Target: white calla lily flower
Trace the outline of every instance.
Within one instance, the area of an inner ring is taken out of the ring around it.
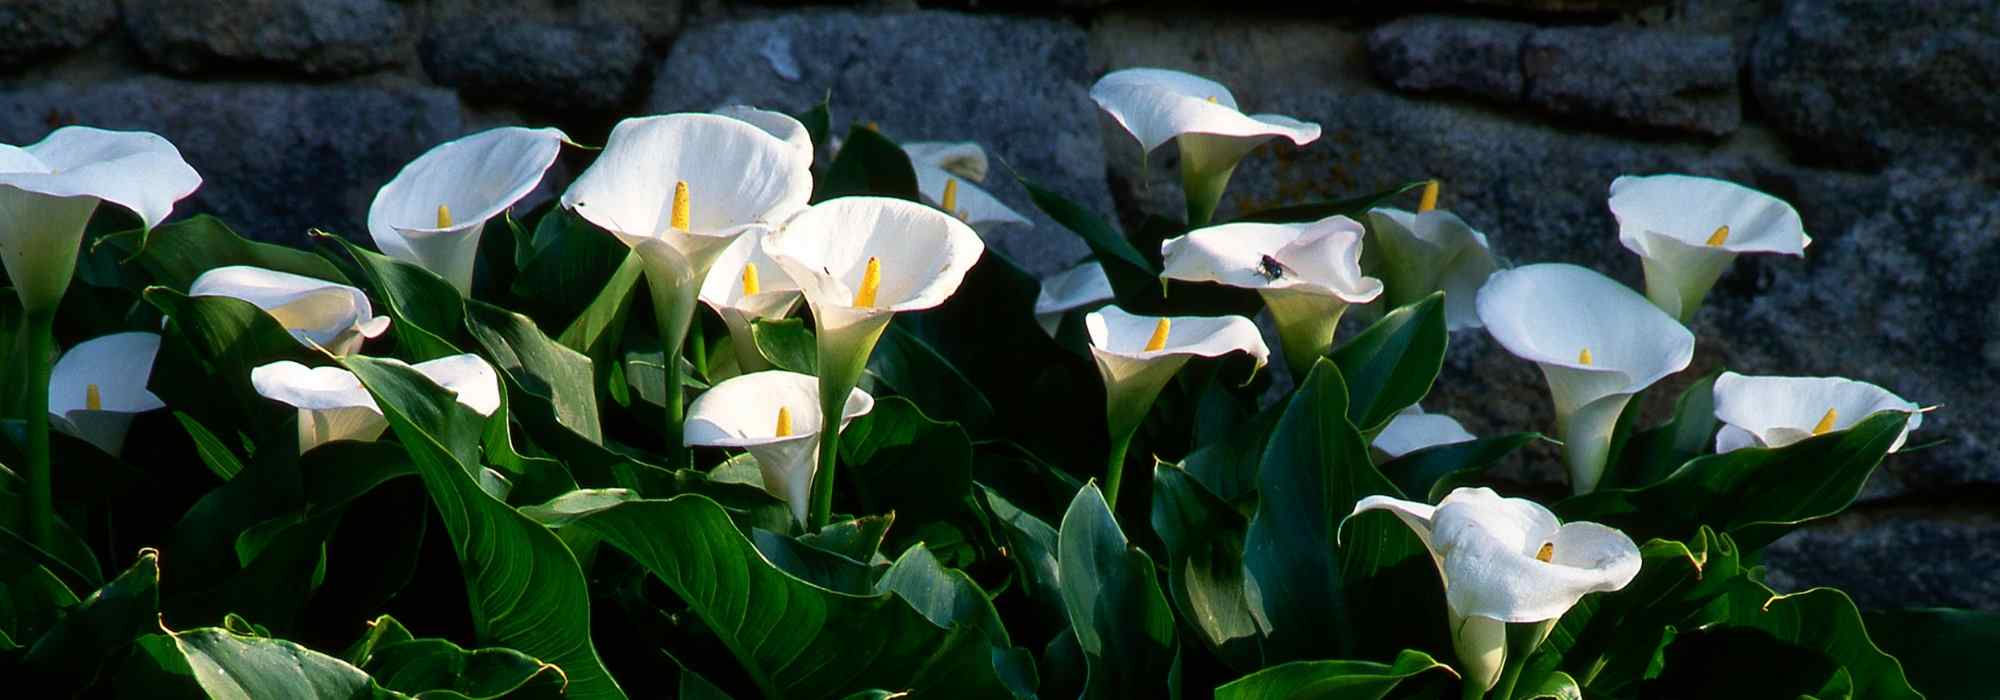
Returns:
[[[1431,554],[1444,583],[1450,627],[1466,683],[1491,690],[1506,663],[1506,623],[1538,623],[1558,619],[1588,593],[1616,591],[1628,585],[1641,569],[1642,557],[1637,545],[1621,531],[1592,522],[1561,523],[1547,508],[1527,499],[1503,498],[1488,488],[1459,488],[1435,506],[1378,495],[1362,499],[1349,517],[1376,510],[1390,511],[1417,534]]]
[[[569,139],[559,128],[505,127],[483,131],[438,145],[412,161],[378,191],[369,209],[367,226],[374,241],[384,254],[426,268],[452,283],[462,295],[470,293],[479,241],[486,223],[534,191]]]
[[[1771,253],[1802,256],[1811,239],[1804,231],[1800,216],[1791,205],[1773,196],[1723,180],[1672,174],[1641,177],[1621,176],[1611,184],[1609,206],[1619,223],[1621,244],[1642,257],[1648,298],[1684,323],[1690,320],[1711,288],[1740,253]]]
[[[326,443],[338,440],[374,441],[389,425],[377,404],[355,374],[338,367],[309,368],[294,361],[281,361],[253,368],[251,375],[252,387],[262,396],[297,408],[299,454]],[[499,378],[492,366],[475,354],[466,353],[408,365],[455,395],[458,402],[480,415],[490,417],[501,405]]]
[[[1676,320],[1625,286],[1592,270],[1568,264],[1536,264],[1494,273],[1477,294],[1477,312],[1490,334],[1512,354],[1538,364],[1548,383],[1555,406],[1558,438],[1562,440],[1575,493],[1592,492],[1602,475],[1616,422],[1632,396],[1666,376],[1684,369],[1693,357],[1694,335]]]
[[[1427,413],[1419,406],[1413,405],[1399,412],[1370,443],[1393,459],[1429,447],[1473,441],[1477,437],[1464,429],[1458,421],[1448,415]]]
[[[110,202],[136,214],[147,231],[157,226],[171,213],[174,203],[194,192],[203,181],[169,141],[153,133],[112,131],[72,125],[55,130],[41,141],[25,147],[0,144],[0,259],[27,313],[52,313],[72,278],[86,225],[100,202]]]
[[[1267,365],[1269,352],[1254,322],[1239,316],[1209,317],[1158,317],[1134,315],[1116,306],[1108,306],[1085,316],[1091,353],[1105,385],[1107,418],[1112,446],[1104,489],[1107,501],[1115,503],[1124,460],[1130,441],[1162,389],[1192,356],[1215,357],[1240,351],[1251,356],[1256,363],[1253,372]]]
[[[737,236],[750,231],[768,233],[805,207],[812,191],[811,154],[759,126],[738,118],[711,114],[681,113],[621,120],[613,129],[603,151],[562,196],[561,203],[631,246],[643,262],[668,367],[676,367],[697,308],[698,293],[715,259]],[[682,437],[682,373],[667,372],[665,436],[670,467],[687,467],[688,452],[675,443]]]
[[[351,354],[359,349],[364,340],[381,335],[391,324],[387,316],[375,316],[367,296],[359,288],[320,279],[251,266],[238,265],[215,268],[203,273],[190,285],[189,296],[222,296],[245,300],[264,310],[301,341],[320,347],[335,355]]]
[[[807,522],[811,485],[818,461],[819,435],[824,426],[818,379],[812,375],[773,370],[745,374],[717,383],[691,404],[685,430],[686,444],[748,449],[757,462],[766,491],[790,504],[793,513],[802,525]],[[851,389],[841,410],[840,429],[873,409],[875,401],[865,390]]]
[[[1114,291],[1101,263],[1090,261],[1051,276],[1041,281],[1034,312],[1038,323],[1051,337],[1055,336],[1064,314],[1073,310],[1091,308],[1114,300]]]
[[[802,299],[800,288],[777,262],[764,253],[762,243],[764,233],[753,231],[741,235],[723,251],[712,266],[700,289],[699,299],[721,317],[729,331],[739,367],[746,373],[769,369],[769,364],[758,350],[751,332],[751,324],[758,319],[777,319],[787,317]]]
[[[1337,323],[1349,305],[1371,302],[1383,292],[1382,281],[1363,275],[1360,266],[1364,229],[1359,223],[1342,215],[1303,224],[1261,223],[1233,223],[1203,228],[1163,242],[1163,279],[1216,283],[1259,291],[1276,322],[1286,358],[1295,373],[1302,374],[1331,348]]]
[[[1099,79],[1089,91],[1093,100],[1138,140],[1143,151],[1149,153],[1170,140],[1178,140],[1181,156],[1180,165],[1190,224],[1195,227],[1208,223],[1236,165],[1250,150],[1272,138],[1286,138],[1300,147],[1319,138],[1320,125],[1276,114],[1244,114],[1230,91],[1219,83],[1183,72],[1151,68],[1131,68],[1112,72]]]
[[[1837,377],[1748,376],[1726,371],[1714,383],[1715,416],[1724,423],[1715,439],[1718,454],[1748,447],[1780,448],[1820,434],[1847,429],[1880,411],[1901,411],[1909,413],[1907,424],[1888,451],[1901,450],[1910,432],[1921,427],[1923,408],[1874,384]]]
[[[1449,211],[1432,209],[1416,213],[1390,208],[1376,208],[1368,213],[1369,230],[1373,233],[1373,256],[1380,261],[1378,273],[1385,283],[1387,304],[1397,308],[1421,300],[1434,291],[1445,291],[1444,308],[1448,330],[1480,327],[1476,304],[1478,290],[1498,267],[1489,247],[1486,236]]]
[[[792,219],[781,232],[765,237],[762,248],[799,286],[815,318],[820,396],[843,397],[856,385],[878,340],[895,313],[928,309],[943,303],[954,293],[985,250],[981,239],[965,222],[922,204],[886,197],[841,197],[816,204]],[[833,431],[822,435],[820,483],[814,490],[810,526],[821,526],[829,515],[833,461],[839,434]],[[837,406],[822,406],[823,413],[833,413]]]
[[[813,162],[815,155],[810,133],[803,123],[786,113],[742,105],[728,105],[715,109],[712,113],[746,122],[761,129],[792,146],[808,168]]]
[[[928,202],[965,221],[977,232],[983,234],[1001,225],[1033,226],[1031,221],[1001,202],[990,193],[972,183],[982,181],[989,166],[984,149],[975,143],[913,142],[902,147],[910,158],[917,180],[919,192]]]
[[[146,388],[160,343],[160,335],[144,332],[126,332],[103,336],[79,343],[62,355],[52,369],[48,409],[52,428],[87,441],[112,456],[120,455],[132,419],[136,414],[164,407],[164,402]]]

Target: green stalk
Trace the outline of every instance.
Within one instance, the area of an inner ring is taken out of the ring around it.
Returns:
[[[1498,700],[1510,700],[1523,670],[1525,659],[1518,659],[1510,653],[1510,657],[1504,665],[1503,670],[1489,696]]]
[[[1478,683],[1469,679],[1465,679],[1461,685],[1461,700],[1484,700],[1486,693],[1484,689],[1480,688]]]
[[[890,315],[885,314],[829,328],[829,317],[834,311],[815,309],[815,317],[820,326],[816,337],[818,386],[821,412],[821,424],[816,468],[813,477],[806,532],[818,532],[831,520],[833,495],[838,463],[841,424],[847,400],[860,380],[874,347],[890,321]]]
[[[677,345],[665,349],[664,412],[665,416],[663,437],[666,445],[667,468],[674,470],[689,468],[692,462],[691,452],[686,447],[683,441],[685,414],[684,389],[684,377],[679,367],[682,353],[681,347]]]
[[[697,373],[705,379],[710,376],[705,338],[705,332],[697,310],[695,317],[691,322],[689,330],[689,346],[692,352],[691,361]]]
[[[1115,508],[1122,479],[1122,474],[1130,444],[1137,431],[1128,431],[1121,437],[1114,437],[1107,463],[1103,495],[1108,507]]]
[[[49,358],[53,345],[54,307],[46,310],[29,312],[24,319],[26,340],[25,357],[29,365],[28,390],[25,402],[28,462],[26,478],[29,492],[28,527],[30,542],[45,551],[53,551],[55,539],[52,481],[50,457],[48,412],[51,370]]]
[[[839,422],[845,403],[845,394],[832,398],[822,391],[821,398],[822,424],[817,458],[818,464],[813,476],[806,533],[817,533],[831,520],[831,504],[838,458],[840,432]]]

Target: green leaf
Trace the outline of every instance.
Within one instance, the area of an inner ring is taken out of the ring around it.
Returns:
[[[1660,650],[1672,641],[1675,629],[1696,627],[1700,622],[1695,616],[1710,602],[1727,593],[1743,571],[1735,542],[1704,527],[1686,542],[1656,539],[1641,546],[1642,564],[1639,575],[1624,588],[1615,592],[1587,596],[1568,612],[1552,630],[1530,666],[1559,667],[1586,681],[1594,693],[1622,694],[1657,672]]]
[[[1386,190],[1350,198],[1284,206],[1251,212],[1238,217],[1235,221],[1259,222],[1305,222],[1316,221],[1330,216],[1341,215],[1360,220],[1367,211],[1398,195],[1423,187],[1429,181],[1420,180],[1405,183]]]
[[[1635,537],[1684,537],[1703,524],[1730,534],[1745,550],[1755,552],[1805,521],[1836,514],[1851,503],[1904,427],[1908,414],[1885,410],[1847,429],[1817,436],[1778,449],[1748,448],[1691,460],[1660,482],[1640,489],[1605,489],[1557,503],[1554,509],[1564,520],[1594,520],[1623,530]]]
[[[1175,623],[1171,609],[1155,578],[1153,561],[1144,551],[1131,545],[1117,524],[1095,483],[1086,485],[1075,497],[1059,528],[1058,564],[1062,595],[1076,641],[1088,668],[1085,698],[1171,697],[1168,681],[1179,667]]]
[[[852,559],[864,562],[872,561],[880,548],[884,538],[896,519],[893,513],[874,515],[830,523],[818,532],[802,535],[799,539],[802,543]]]
[[[868,195],[893,197],[919,202],[917,179],[908,156],[897,143],[875,130],[857,124],[850,129],[826,175],[817,181],[812,202],[819,202],[842,196]]]
[[[223,266],[247,265],[346,284],[349,280],[328,261],[310,252],[289,247],[251,241],[238,235],[219,219],[206,214],[200,214],[154,228],[149,236],[139,229],[103,236],[98,245],[110,245],[128,256],[126,263],[140,267],[154,283],[185,293],[202,273]]]
[[[349,356],[342,362],[368,389],[412,459],[445,524],[466,576],[474,626],[480,638],[560,666],[569,680],[570,696],[586,698],[623,698],[623,694],[598,659],[590,638],[588,585],[574,556],[555,534],[482,491],[472,475],[478,464],[472,458],[482,437],[481,421],[446,391],[410,368],[365,357]]]
[[[431,360],[461,353],[454,344],[461,333],[465,312],[463,299],[451,283],[422,267],[372,252],[355,245],[340,236],[315,231],[315,237],[336,242],[353,259],[364,276],[380,313],[392,318],[389,334],[397,339],[398,356],[411,362]]]
[[[973,628],[984,633],[992,646],[995,670],[1007,683],[1017,697],[1033,697],[1038,684],[1031,654],[1022,649],[1015,649],[998,613],[984,590],[963,571],[945,568],[924,544],[920,543],[905,551],[875,585],[875,593],[893,593],[907,601],[935,625],[947,628],[957,626]]]
[[[1713,438],[1717,424],[1714,411],[1713,385],[1719,372],[1698,380],[1689,386],[1677,400],[1672,418],[1661,425],[1635,433],[1626,442],[1615,465],[1607,471],[1598,488],[1639,488],[1658,482],[1687,461],[1711,453],[1714,448]]]
[[[1581,688],[1574,678],[1565,673],[1559,671],[1549,673],[1529,682],[1524,682],[1515,692],[1515,700],[1583,700],[1584,696]]]
[[[827,141],[830,131],[829,94],[808,110],[793,115],[805,128],[817,154],[829,151]]]
[[[1443,295],[1440,291],[1414,304],[1393,310],[1333,352],[1331,356],[1349,385],[1349,419],[1366,434],[1374,434],[1404,408],[1416,404],[1427,394],[1440,370],[1448,342],[1443,309]]]
[[[591,359],[550,339],[526,317],[482,302],[473,301],[465,304],[467,329],[483,350],[483,355],[507,378],[510,410],[541,413],[591,442],[602,443]],[[512,401],[517,396],[529,397],[532,401]]]
[[[1897,658],[1915,687],[1931,700],[1976,700],[1991,697],[1993,686],[1988,664],[1992,649],[2000,648],[2000,614],[1960,609],[1931,608],[1864,612],[1868,635],[1883,649]]]
[[[202,628],[177,633],[168,631],[175,649],[183,656],[195,680],[209,697],[218,699],[289,698],[353,699],[402,697],[377,686],[367,674],[348,663],[285,640],[243,636],[218,628]]]
[[[611,285],[625,268],[637,268],[636,256],[624,242],[569,210],[557,206],[542,216],[533,234],[533,253],[511,285],[511,294],[519,300],[518,308],[547,327],[564,327],[584,320],[580,317],[600,302],[608,302],[596,312],[605,315],[591,323],[607,323],[629,301]],[[623,291],[629,293],[632,284],[628,280]],[[581,352],[587,347],[573,347]]]
[[[195,418],[183,412],[175,411],[174,416],[195,444],[197,453],[203,464],[224,481],[230,480],[243,469],[243,464],[225,444]]]
[[[1266,630],[1260,627],[1244,567],[1243,543],[1248,524],[1243,514],[1204,488],[1185,471],[1171,464],[1159,463],[1155,465],[1151,523],[1166,546],[1168,588],[1183,620],[1199,632],[1203,641],[1232,668],[1247,673],[1263,666],[1260,641]]]
[[[288,359],[311,367],[328,363],[325,353],[305,347],[268,314],[251,303],[236,298],[213,296],[191,297],[164,287],[148,288],[142,297],[170,318],[147,388],[167,404],[213,425],[236,425],[262,438],[261,428],[273,427],[279,422],[296,425],[293,420],[276,421],[278,415],[250,384],[250,373],[255,367]]]
[[[1405,454],[1382,465],[1379,470],[1391,479],[1402,493],[1423,495],[1431,503],[1439,502],[1452,489],[1463,485],[1501,459],[1529,443],[1546,438],[1541,434],[1523,432],[1484,438],[1466,442],[1431,446]]]
[[[614,362],[633,303],[635,289],[643,278],[643,263],[637,255],[628,251],[627,256],[605,283],[598,293],[564,329],[557,340],[565,346],[588,356],[600,368]]]
[[[1733,580],[1728,594],[1709,608],[1720,620],[1698,630],[1681,634],[1665,650],[1664,672],[1644,689],[1648,697],[1711,697],[1720,692],[1747,697],[1832,696],[1864,698],[1923,698],[1911,687],[1898,661],[1873,644],[1851,599],[1838,590],[1821,588],[1790,595],[1776,595],[1768,588],[1746,576]]]
[[[69,695],[87,685],[103,663],[116,651],[156,628],[159,612],[159,573],[157,553],[146,549],[131,567],[75,607],[65,611],[59,621],[37,640],[21,660],[21,667],[28,671],[33,685],[42,692]]]
[[[1011,695],[993,671],[988,641],[981,632],[967,628],[941,629],[894,595],[855,596],[835,593],[789,576],[769,564],[715,501],[694,495],[626,503],[589,515],[571,526],[590,529],[641,564],[686,603],[690,614],[729,650],[767,697],[831,698],[859,689],[890,687],[908,689],[917,694],[950,692],[953,697],[1007,697]]]
[[[1048,628],[1059,628],[1067,625],[1067,614],[1064,609],[1056,555],[1059,539],[1059,532],[1044,521],[1022,510],[993,490],[982,487],[979,494],[1006,544],[1008,552],[1005,557],[1013,563],[1017,577],[1024,582],[1026,592],[1034,604],[1033,609]]]
[[[1329,698],[1348,700],[1377,700],[1386,696],[1405,680],[1433,671],[1456,675],[1448,666],[1421,652],[1404,649],[1391,664],[1366,661],[1295,661],[1270,667],[1216,688],[1215,700],[1259,700]]]
[[[907,399],[892,396],[879,399],[871,412],[854,420],[842,433],[839,450],[850,471],[842,473],[860,497],[862,512],[877,513],[893,512],[909,528],[946,518],[960,510],[971,492],[973,454],[970,440],[960,425],[932,420]]]
[[[1083,240],[1103,267],[1120,305],[1136,312],[1145,312],[1153,309],[1162,296],[1159,265],[1143,254],[1122,234],[1105,221],[1084,207],[1025,178],[1018,178],[1036,207]]]
[[[994,407],[982,391],[945,358],[921,338],[892,323],[881,336],[868,362],[867,371],[882,382],[926,409],[927,413],[963,423],[975,431],[990,423],[994,415]]]
[[[811,330],[807,329],[802,319],[789,318],[785,319],[762,319],[754,321],[751,326],[751,333],[760,354],[776,368],[799,373],[812,374],[816,372],[817,351],[816,340]]]
[[[549,686],[545,695],[556,696],[562,681],[560,670],[512,649],[500,648],[466,649],[443,639],[415,637],[395,619],[385,615],[371,622],[369,632],[348,660],[373,677],[376,683],[388,690],[420,697],[485,699],[508,696],[530,685]]]

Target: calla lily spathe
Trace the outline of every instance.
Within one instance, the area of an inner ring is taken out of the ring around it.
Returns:
[[[1616,420],[1633,395],[1666,376],[1685,368],[1692,359],[1694,336],[1676,320],[1618,282],[1586,268],[1564,264],[1536,264],[1494,273],[1478,293],[1477,310],[1489,333],[1512,354],[1536,363],[1548,382],[1556,411],[1558,436],[1563,442],[1573,490],[1579,494],[1593,491],[1604,469]]]
[[[203,181],[169,141],[153,133],[112,131],[72,125],[54,131],[41,141],[25,147],[0,144],[0,258],[26,312],[52,312],[72,279],[86,224],[100,202],[110,202],[133,212],[148,231],[170,215],[174,203],[192,193]]]
[[[1250,150],[1272,138],[1285,138],[1302,147],[1320,137],[1320,125],[1276,114],[1246,114],[1238,109],[1237,101],[1226,87],[1208,79],[1177,71],[1152,68],[1129,68],[1108,73],[1092,86],[1090,96],[1107,113],[1137,139],[1143,151],[1149,153],[1170,140],[1179,141],[1182,179],[1191,226],[1207,224],[1237,163]]]
[[[294,361],[282,361],[253,368],[251,375],[252,387],[262,396],[297,408],[299,452],[303,453],[325,443],[338,440],[372,441],[378,438],[389,424],[371,395],[354,374],[338,367],[309,368]],[[491,366],[476,355],[467,353],[418,363],[409,366],[455,394],[459,403],[483,416],[491,416],[501,405],[499,377]]]
[[[1718,454],[1748,447],[1780,448],[1816,435],[1849,428],[1880,411],[1901,411],[1910,414],[1905,427],[1888,450],[1894,453],[1904,445],[1910,432],[1921,427],[1923,408],[1871,383],[1835,377],[1748,376],[1726,371],[1714,383],[1715,416],[1724,423],[1715,439]]]
[[[1367,303],[1383,293],[1382,281],[1363,275],[1360,266],[1364,230],[1358,222],[1343,216],[1333,216],[1309,224],[1233,223],[1199,229],[1162,243],[1163,279],[1216,283],[1259,291],[1276,322],[1286,358],[1295,373],[1302,374],[1330,349],[1339,319],[1349,305]]]
[[[424,267],[452,283],[462,295],[470,293],[479,241],[485,224],[535,190],[569,138],[560,129],[548,128],[503,127],[484,131],[438,145],[411,162],[377,192],[368,212],[368,228],[379,249],[389,256]]]
[[[788,503],[800,524],[807,522],[810,490],[818,459],[819,434],[823,427],[818,379],[811,375],[775,370],[749,373],[717,383],[691,404],[685,430],[686,444],[741,448],[748,450],[757,461],[766,491]],[[841,411],[840,429],[853,420],[872,411],[875,401],[866,391],[852,388]]]
[[[1001,225],[1033,226],[1031,221],[1002,203],[990,193],[972,183],[984,181],[988,166],[987,155],[977,143],[915,142],[902,146],[911,161],[917,180],[919,192],[928,202],[965,221],[977,232],[983,234]]]
[[[752,230],[740,236],[721,253],[707,275],[700,290],[699,299],[721,317],[729,331],[739,368],[746,373],[769,369],[769,364],[758,350],[751,332],[751,325],[755,320],[784,318],[790,314],[802,298],[800,288],[777,262],[764,253],[762,245],[764,234]]]
[[[391,324],[387,316],[375,316],[367,296],[358,288],[315,278],[250,266],[226,266],[205,271],[190,286],[190,296],[224,296],[248,301],[264,310],[300,340],[322,348],[335,355],[345,355],[357,351],[365,340],[381,335]]]
[[[1392,512],[1422,539],[1439,571],[1445,590],[1450,628],[1466,683],[1490,690],[1500,675],[1506,656],[1506,623],[1536,623],[1558,619],[1588,593],[1622,590],[1638,573],[1643,559],[1637,545],[1621,531],[1591,522],[1561,523],[1547,508],[1527,499],[1503,498],[1488,488],[1459,488],[1435,506],[1378,495],[1362,499],[1349,517],[1376,510]]]
[[[1435,291],[1445,291],[1444,308],[1448,330],[1481,326],[1475,302],[1479,289],[1498,267],[1485,236],[1450,211],[1434,209],[1417,213],[1391,208],[1376,208],[1368,213],[1369,230],[1373,233],[1372,257],[1379,261],[1376,272],[1385,283],[1385,297],[1392,308],[1416,302]]]
[[[1672,174],[1641,177],[1621,175],[1610,187],[1610,207],[1619,224],[1621,244],[1642,257],[1648,297],[1669,314],[1687,323],[1713,285],[1740,253],[1772,253],[1801,256],[1812,240],[1805,233],[1799,214],[1788,203],[1764,193],[1723,180]]]
[[[1466,442],[1478,439],[1474,435],[1465,430],[1459,422],[1448,415],[1427,413],[1419,406],[1413,405],[1398,413],[1371,442],[1372,447],[1383,452],[1393,459],[1428,447]]]
[[[808,168],[814,160],[814,146],[809,132],[803,123],[791,116],[782,112],[767,110],[745,105],[728,105],[716,109],[712,113],[748,123],[761,129],[792,146]]]
[[[1090,261],[1051,276],[1041,281],[1034,312],[1038,323],[1051,337],[1055,336],[1064,314],[1073,310],[1092,308],[1114,300],[1114,291],[1101,263]]]
[[[1108,306],[1085,316],[1091,352],[1105,386],[1107,421],[1112,448],[1108,458],[1104,492],[1107,500],[1115,505],[1125,456],[1131,440],[1161,390],[1192,356],[1216,357],[1235,352],[1249,354],[1255,361],[1253,372],[1268,364],[1269,351],[1255,324],[1245,317],[1158,317],[1133,315],[1116,306]]]
[[[160,343],[160,335],[144,332],[127,332],[103,336],[82,342],[68,350],[56,363],[52,372],[48,407],[52,428],[87,441],[110,455],[120,455],[132,419],[136,414],[164,407],[165,403],[147,389],[151,371]]]
[[[931,207],[899,199],[879,197],[841,197],[816,204],[792,219],[781,232],[765,237],[762,248],[799,286],[815,318],[819,393],[824,402],[846,396],[857,383],[878,340],[895,313],[928,309],[943,303],[954,293],[985,250],[980,238],[966,223]],[[809,528],[823,526],[830,513],[834,462],[839,432],[822,434],[820,459],[808,522]],[[835,413],[838,406],[822,405],[822,413]]]

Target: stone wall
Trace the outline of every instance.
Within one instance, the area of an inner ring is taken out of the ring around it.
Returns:
[[[2000,115],[2000,4],[1976,0],[1434,0],[1404,14],[1367,3],[1332,3],[1309,17],[1256,1],[1221,13],[1194,3],[1034,0],[845,6],[734,5],[702,0],[0,0],[0,143],[29,143],[64,123],[156,130],[174,141],[208,181],[185,209],[214,212],[253,237],[297,242],[309,226],[355,235],[374,191],[404,162],[437,142],[500,123],[553,124],[592,144],[621,116],[740,102],[798,110],[831,93],[836,125],[871,120],[897,139],[976,139],[1012,168],[1130,223],[1143,212],[1179,211],[1171,147],[1141,170],[1136,146],[1088,102],[1088,84],[1106,70],[1143,64],[1194,71],[1228,83],[1246,108],[1321,122],[1326,137],[1304,148],[1264,147],[1243,163],[1220,215],[1290,200],[1358,193],[1419,177],[1443,179],[1444,204],[1489,234],[1498,253],[1514,261],[1569,260],[1639,284],[1639,264],[1618,245],[1604,197],[1615,175],[1672,171],[1731,178],[1793,201],[1815,240],[1805,259],[1745,256],[1723,280],[1694,324],[1700,341],[1690,378],[1722,366],[1753,373],[1837,374],[1876,382],[1924,404],[1942,404],[1912,441],[1944,444],[1892,457],[1853,511],[1779,542],[1766,561],[1780,587],[1844,586],[1865,606],[1926,603],[2000,610],[2000,410]],[[1456,335],[1446,375],[1426,406],[1460,417],[1474,432],[1549,428],[1553,418],[1538,374],[1477,332]],[[1038,213],[1035,228],[1001,232],[992,243],[1039,272],[1063,268],[1086,250]],[[1507,466],[1526,489],[1557,474],[1552,451]],[[1003,200],[1029,213],[1025,195],[1003,175],[990,182]]]

